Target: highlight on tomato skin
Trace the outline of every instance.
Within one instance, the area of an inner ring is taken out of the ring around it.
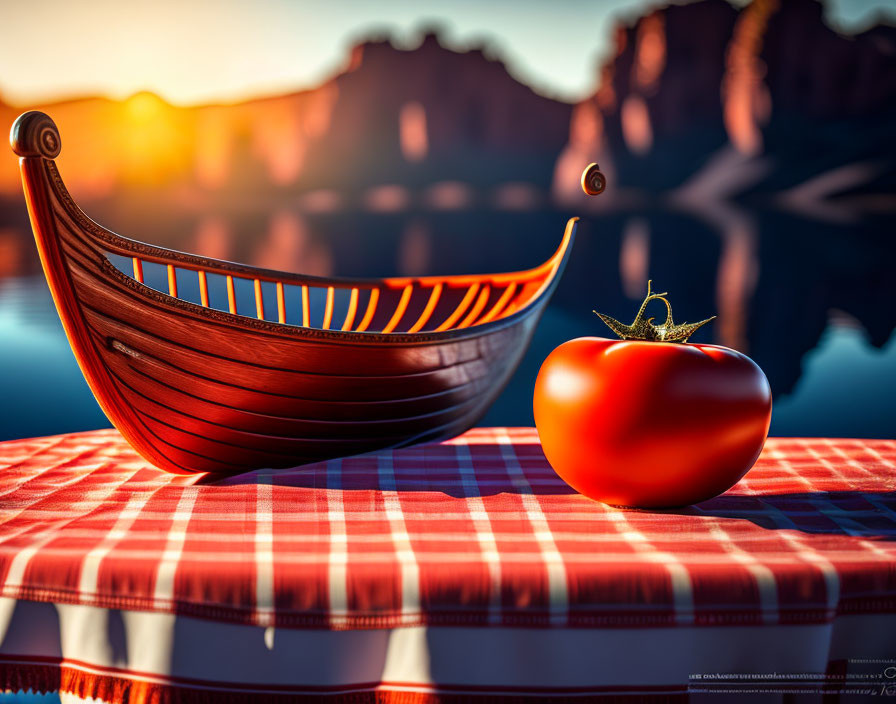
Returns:
[[[754,464],[765,442],[771,418],[771,391],[764,373],[752,360],[738,352],[721,346],[587,337],[568,341],[554,350],[543,364],[536,381],[533,405],[535,421],[546,457],[560,477],[580,493],[612,505],[646,508],[663,508],[688,505],[714,497],[735,485]]]

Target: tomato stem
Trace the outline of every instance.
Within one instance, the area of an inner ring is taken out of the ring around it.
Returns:
[[[716,316],[694,323],[675,324],[672,315],[671,306],[667,298],[668,292],[652,293],[652,281],[648,281],[647,295],[640,307],[632,324],[628,326],[609,316],[593,311],[607,326],[623,340],[641,340],[641,341],[686,343],[691,335],[703,325],[713,320]],[[654,300],[662,300],[666,307],[667,317],[663,324],[659,325],[654,324],[655,317],[644,318],[647,305]]]

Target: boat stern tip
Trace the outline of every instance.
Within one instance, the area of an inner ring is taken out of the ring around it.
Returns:
[[[45,113],[38,111],[28,111],[19,116],[13,124],[10,133],[10,143],[14,152],[21,157],[40,157],[51,160],[56,158],[61,150],[61,141],[58,129],[54,121]]]
[[[579,216],[573,216],[568,219],[561,242],[550,261],[557,261],[561,260],[567,256],[574,240],[578,224],[580,220]]]

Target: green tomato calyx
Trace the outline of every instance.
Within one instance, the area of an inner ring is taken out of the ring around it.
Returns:
[[[666,297],[668,293],[651,293],[652,282],[648,281],[647,295],[640,307],[632,324],[627,325],[609,316],[593,311],[607,326],[623,340],[636,340],[656,342],[667,342],[686,343],[691,335],[703,325],[713,320],[716,316],[694,323],[687,323],[675,324],[672,317],[671,306]],[[654,324],[655,317],[645,318],[644,316],[647,305],[654,300],[662,300],[667,310],[667,316],[665,322],[660,325]]]

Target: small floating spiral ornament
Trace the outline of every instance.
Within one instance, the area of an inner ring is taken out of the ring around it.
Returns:
[[[598,163],[592,163],[587,166],[582,175],[581,184],[583,190],[585,194],[593,196],[598,195],[605,190],[607,183],[606,176],[601,172]]]

